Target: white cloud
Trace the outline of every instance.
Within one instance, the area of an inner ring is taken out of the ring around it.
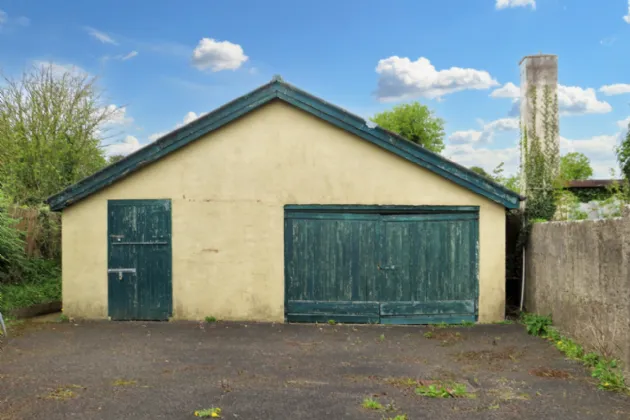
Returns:
[[[456,131],[451,134],[448,139],[450,143],[456,145],[460,144],[464,144],[477,143],[480,139],[483,131],[471,130],[462,130],[460,131]]]
[[[108,118],[107,124],[114,125],[128,125],[133,123],[134,119],[127,115],[127,111],[126,107],[118,107],[113,104],[107,105],[107,110],[110,115],[109,120]]]
[[[194,112],[190,111],[184,117],[182,121],[176,124],[172,131],[178,128],[188,124],[195,120],[204,115],[205,114],[198,114]],[[149,135],[148,139],[152,142],[169,133],[170,131],[166,132],[159,132]]]
[[[616,157],[614,150],[618,144],[620,139],[620,134],[613,135],[600,135],[585,139],[573,140],[560,136],[560,146],[561,154],[565,154],[571,152],[580,152],[586,155],[590,160],[594,173],[593,178],[609,178],[611,175],[611,169],[617,169]]]
[[[493,90],[490,96],[494,98],[505,98],[518,99],[520,96],[520,88],[514,84],[509,82],[503,86],[497,89]]]
[[[2,10],[0,8],[0,27],[1,29],[4,25],[15,24],[19,26],[29,26],[30,24],[30,19],[24,16],[21,16],[14,19],[12,18],[10,19],[8,14]]]
[[[608,96],[630,93],[630,84],[623,84],[619,84],[603,85],[598,91]]]
[[[406,57],[393,56],[379,61],[375,71],[380,75],[378,80],[377,97],[382,101],[393,101],[416,97],[439,98],[447,94],[470,89],[479,90],[487,89],[497,85],[497,81],[493,79],[489,73],[485,71],[468,68],[453,67],[438,71],[426,57],[420,57],[415,62]]]
[[[504,163],[504,169],[506,175],[516,174],[518,170],[519,157],[520,155],[519,148],[516,146],[500,149],[491,149],[483,147],[477,148],[470,144],[464,144],[460,145],[447,145],[444,150],[443,154],[448,158],[466,167],[476,166],[480,166],[489,173],[502,162]]]
[[[105,152],[107,156],[120,155],[127,155],[134,152],[143,147],[143,146],[136,137],[129,135],[128,134],[122,142],[110,144],[105,146]]]
[[[193,121],[200,117],[199,116],[199,115],[194,112],[190,111],[185,115],[183,120],[183,124],[178,124],[177,127],[188,124]]]
[[[627,131],[630,124],[630,116],[626,118],[618,121],[617,122],[618,127],[624,131],[624,132]]]
[[[132,51],[126,55],[121,57],[121,60],[125,61],[135,57],[138,55],[138,52],[134,50],[135,51]]]
[[[611,112],[612,108],[610,104],[597,98],[594,88],[584,88],[573,86],[558,85],[558,104],[561,115],[568,115],[599,114]],[[513,108],[509,115],[516,115],[515,112],[518,108],[518,103],[520,95],[520,88],[512,83],[506,83],[504,86],[493,91],[490,96],[496,98],[511,98],[513,101]]]
[[[54,77],[59,78],[63,77],[67,73],[73,76],[82,77],[90,77],[89,73],[82,68],[73,64],[67,63],[59,63],[37,60],[33,62],[34,66],[44,69],[50,68]]]
[[[598,100],[594,88],[583,88],[572,86],[568,86],[558,85],[558,102],[561,115],[603,114],[612,111],[611,105],[607,102]]]
[[[86,27],[84,28],[88,33],[89,35],[103,43],[107,44],[118,45],[118,43],[107,34],[94,28],[90,27]]]
[[[496,0],[495,8],[499,10],[507,8],[524,7],[531,6],[532,10],[536,8],[536,0]]]
[[[119,55],[111,56],[107,55],[102,57],[101,60],[105,62],[109,60],[113,60],[126,61],[131,59],[135,57],[139,54],[138,52],[134,50],[125,55]]]
[[[628,14],[624,16],[623,17],[623,18],[625,22],[630,24],[630,0],[628,2]]]
[[[205,70],[209,69],[214,72],[225,70],[236,70],[249,59],[244,53],[243,49],[240,45],[232,43],[228,41],[219,41],[209,38],[202,38],[193,52],[192,61],[193,65],[200,70]]]
[[[492,143],[495,132],[501,132],[517,130],[519,129],[519,118],[502,118],[486,124],[481,122],[483,126],[482,130],[465,130],[453,132],[448,139],[451,144],[472,144],[476,143],[483,144]]]

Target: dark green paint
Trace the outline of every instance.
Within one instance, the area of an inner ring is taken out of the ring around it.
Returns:
[[[420,325],[444,323],[453,325],[454,324],[461,324],[465,322],[476,322],[477,320],[475,315],[463,314],[460,315],[455,314],[451,315],[441,315],[419,316],[397,316],[385,317],[381,316],[380,321],[381,324],[398,325]]]
[[[380,312],[382,316],[401,315],[441,315],[464,314],[475,313],[475,300],[466,300],[464,301],[445,301],[423,302],[388,302],[380,304]]]
[[[394,208],[380,208],[382,213],[366,213],[363,206],[343,206],[344,213],[333,213],[339,206],[320,206],[318,213],[309,205],[303,213],[297,206],[286,206],[285,233],[285,308],[287,319],[293,321],[307,319],[306,315],[331,316],[345,314],[360,314],[373,317],[376,309],[382,322],[395,323],[429,323],[436,317],[458,317],[468,321],[476,319],[478,294],[478,213],[468,212],[467,208],[458,214],[453,206],[448,213],[437,213],[437,209],[416,207],[417,214],[411,214],[411,207],[403,214],[398,214]],[[359,212],[351,212],[355,207]]]
[[[286,320],[290,322],[319,323],[326,323],[332,320],[336,323],[370,324],[379,324],[379,316],[366,314],[362,315],[324,314],[294,314]]]
[[[247,94],[234,100],[199,119],[172,132],[114,164],[82,180],[46,200],[54,211],[60,210],[82,199],[176,150],[262,106],[277,98],[381,147],[386,150],[429,170],[457,184],[511,209],[519,207],[519,203],[523,198],[512,191],[470,170],[380,127],[370,128],[363,119],[292,86],[280,80],[274,80]]]
[[[343,315],[370,314],[375,316],[379,316],[380,306],[379,302],[347,302],[337,301],[333,302],[311,301],[289,301],[286,308],[286,312],[294,314],[329,314],[331,313]]]
[[[171,257],[171,200],[109,200],[108,204],[108,300],[109,316],[114,320],[167,320],[172,313]],[[120,273],[109,271],[117,269],[135,269],[135,273],[128,272]]]

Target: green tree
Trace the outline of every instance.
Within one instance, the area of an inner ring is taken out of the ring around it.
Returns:
[[[469,168],[469,169],[479,175],[492,179],[492,176],[489,174],[482,168],[478,166],[473,166]]]
[[[577,152],[572,152],[565,155],[560,158],[560,176],[563,181],[580,180],[584,180],[589,178],[594,174],[588,157],[581,153]]]
[[[435,115],[428,107],[417,102],[395,106],[392,110],[379,113],[372,117],[371,120],[383,128],[396,133],[411,141],[420,145],[433,152],[440,153],[444,148],[444,121]]]
[[[620,144],[616,149],[616,154],[620,169],[624,178],[628,182],[630,182],[630,124],[628,130],[624,138]]]
[[[52,64],[34,67],[18,78],[3,76],[0,85],[0,186],[14,202],[30,204],[40,202],[56,192],[103,167],[106,162],[100,143],[107,124],[118,110],[101,102],[101,94],[96,86],[94,78],[82,72],[71,70],[60,72],[59,67]]]
[[[110,157],[109,155],[107,162],[108,164],[112,164],[117,162],[125,158],[125,155],[111,155]]]

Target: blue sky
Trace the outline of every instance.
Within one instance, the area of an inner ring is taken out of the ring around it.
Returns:
[[[541,52],[559,55],[562,152],[581,151],[591,158],[597,176],[608,177],[610,167],[615,167],[613,149],[630,117],[630,6],[628,0],[377,0],[320,0],[316,2],[244,0],[213,0],[178,2],[158,0],[111,1],[0,0],[0,69],[12,76],[41,61],[97,75],[110,105],[122,107],[114,123],[117,143],[107,148],[109,153],[129,152],[188,121],[270,80],[275,73],[297,86],[367,118],[398,103],[417,100],[427,105],[446,121],[446,155],[465,165],[480,165],[490,170],[503,160],[509,173],[518,166],[518,123],[510,113],[519,81],[518,61],[524,56]]]

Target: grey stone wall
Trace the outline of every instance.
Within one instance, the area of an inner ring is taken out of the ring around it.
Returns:
[[[553,321],[560,331],[584,345],[587,350],[593,349],[604,353],[608,352],[624,362],[626,374],[630,373],[630,207],[625,207],[624,217],[612,219],[538,223],[533,226],[526,256],[526,281],[525,302],[527,312],[553,316]]]

